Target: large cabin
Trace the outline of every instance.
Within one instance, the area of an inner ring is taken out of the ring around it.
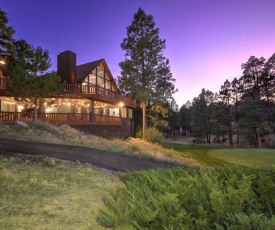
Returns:
[[[57,73],[65,83],[63,89],[49,98],[39,98],[38,120],[58,125],[67,124],[83,131],[98,135],[108,132],[112,137],[123,138],[133,135],[133,114],[132,109],[136,107],[136,100],[123,96],[118,88],[105,60],[103,59],[76,66],[76,54],[71,51],[66,51],[59,54],[57,58]],[[5,67],[6,61],[11,57],[6,54],[0,54],[0,121],[11,121],[20,120],[26,122],[33,121],[34,117],[32,98],[14,98],[8,91],[6,87],[10,80],[9,74]]]

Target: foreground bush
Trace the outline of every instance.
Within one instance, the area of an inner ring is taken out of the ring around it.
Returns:
[[[113,193],[110,198],[105,199],[106,209],[101,210],[98,220],[103,226],[118,229],[213,229],[221,230],[224,229],[242,229],[246,230],[253,229],[275,229],[275,177],[274,172],[256,172],[252,170],[243,169],[236,167],[205,171],[202,175],[197,171],[180,168],[174,168],[174,170],[134,172],[121,175],[128,188],[122,188]]]

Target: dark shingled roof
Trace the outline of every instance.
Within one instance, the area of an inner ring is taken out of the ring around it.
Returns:
[[[95,61],[80,65],[79,64],[76,68],[76,81],[81,82],[79,81],[83,81],[97,66],[105,59],[101,59],[96,61]]]

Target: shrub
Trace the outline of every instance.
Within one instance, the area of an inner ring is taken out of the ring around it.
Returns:
[[[152,143],[161,143],[163,138],[163,134],[155,128],[149,128],[145,130],[144,136],[144,140]]]
[[[142,138],[142,130],[140,126],[138,126],[136,127],[135,136],[137,138]]]
[[[227,138],[224,138],[220,139],[220,137],[216,137],[213,139],[213,143],[222,144],[223,142],[223,144],[227,142]]]
[[[205,144],[205,140],[202,138],[198,137],[194,139],[191,141],[195,144]]]
[[[106,139],[110,139],[110,134],[108,130],[104,130],[101,132],[101,136]]]
[[[187,170],[181,167],[168,170],[160,170],[156,171],[152,170],[120,174],[127,187],[117,189],[110,197],[105,200],[106,208],[100,212],[98,219],[103,226],[118,229],[122,226],[135,227],[135,229],[247,229],[275,229],[275,181],[274,172],[259,172],[252,169],[246,169],[238,167],[228,167],[205,171],[201,174],[195,170]]]

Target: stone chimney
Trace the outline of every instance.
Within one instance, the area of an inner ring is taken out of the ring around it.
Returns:
[[[74,83],[76,79],[75,80],[76,74],[76,55],[74,52],[70,51],[64,51],[57,56],[57,73],[61,78],[61,79],[65,80],[67,84]]]

